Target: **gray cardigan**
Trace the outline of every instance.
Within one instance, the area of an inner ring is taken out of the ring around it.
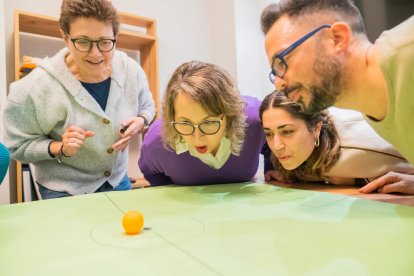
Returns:
[[[40,62],[37,68],[24,78],[11,84],[10,91],[3,116],[5,129],[4,140],[13,158],[24,163],[33,163],[36,169],[36,178],[38,182],[49,189],[66,192],[75,195],[93,192],[107,180],[114,187],[118,186],[120,181],[127,171],[128,155],[128,150],[121,152],[113,152],[108,150],[119,138],[119,129],[123,120],[144,113],[151,121],[154,116],[154,104],[145,74],[140,66],[123,52],[115,51],[112,64],[111,84],[105,113],[99,105],[69,70],[64,61],[68,51],[65,47],[51,58],[46,58]],[[87,139],[75,156],[63,159],[62,165],[48,154],[48,145],[52,140],[60,141],[63,133],[71,124],[95,132],[95,136]]]

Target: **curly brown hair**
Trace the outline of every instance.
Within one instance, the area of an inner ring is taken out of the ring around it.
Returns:
[[[199,103],[209,114],[214,115],[224,114],[227,122],[226,137],[230,140],[232,153],[236,155],[239,155],[243,145],[246,125],[246,116],[244,111],[245,105],[230,75],[223,69],[213,64],[197,61],[192,61],[183,64],[176,69],[168,83],[163,99],[162,110],[163,110],[162,137],[165,148],[175,149],[176,141],[182,137],[174,130],[171,124],[174,119],[174,100],[178,93],[184,93]]]
[[[304,121],[310,133],[320,123],[322,124],[319,139],[319,146],[314,148],[313,152],[303,164],[294,170],[286,170],[283,167],[272,152],[271,159],[275,168],[285,179],[293,181],[303,179],[303,176],[310,176],[321,177],[322,173],[328,171],[338,160],[340,156],[340,149],[339,138],[333,122],[329,116],[327,110],[312,114],[305,113],[301,104],[289,99],[283,92],[275,91],[265,97],[261,104],[259,111],[260,119],[262,120],[263,113],[270,108],[279,108],[287,112],[293,117]]]
[[[70,32],[70,25],[75,19],[80,17],[89,18],[93,18],[101,22],[106,22],[111,23],[114,35],[115,37],[118,33],[119,29],[119,21],[116,9],[115,9],[110,1],[106,0],[63,0],[61,7],[61,12],[59,20],[59,25],[61,29],[64,33],[69,34]]]

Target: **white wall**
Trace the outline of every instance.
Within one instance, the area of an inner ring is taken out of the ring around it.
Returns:
[[[153,18],[157,19],[157,31],[159,42],[159,64],[160,96],[162,96],[169,78],[177,66],[185,62],[195,59],[205,61],[212,61],[211,30],[209,22],[209,0],[173,0],[169,1],[163,0],[136,0],[132,1],[118,0],[111,1],[118,10]]]
[[[212,58],[210,62],[214,63],[226,69],[233,77],[237,82],[237,58],[235,48],[236,48],[235,21],[235,0],[210,0],[209,21],[211,28],[211,33],[212,45],[211,43]]]
[[[175,68],[184,62],[192,60],[199,60],[217,64],[225,68],[237,81],[242,94],[254,95],[261,99],[273,89],[267,78],[269,68],[264,50],[263,36],[260,30],[259,21],[261,10],[272,0],[143,0],[111,0],[115,7],[121,11],[157,19],[157,31],[159,42],[159,67],[160,93],[161,99],[168,80]],[[14,78],[13,24],[14,10],[16,9],[55,17],[59,17],[61,0],[5,0],[3,9],[0,3],[0,98],[4,103],[7,88]],[[21,36],[21,52],[41,56],[47,53],[53,53],[61,46],[60,42],[52,41],[48,50],[36,45],[32,39]],[[4,187],[0,187],[0,205],[5,192]],[[6,77],[3,71],[6,65]],[[10,172],[14,177],[14,171]]]
[[[263,8],[275,0],[235,0],[235,25],[236,43],[235,48],[237,56],[237,78],[239,88],[242,94],[252,95],[262,99],[268,94],[274,90],[274,87],[269,80],[268,76],[270,69],[264,48],[264,36],[260,28],[260,16]]]

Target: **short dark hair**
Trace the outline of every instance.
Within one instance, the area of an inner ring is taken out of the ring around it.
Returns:
[[[271,108],[280,108],[287,112],[293,117],[304,121],[307,127],[310,132],[316,127],[318,123],[322,123],[319,139],[319,146],[314,149],[312,153],[304,163],[296,169],[289,171],[284,168],[272,152],[271,160],[276,170],[289,181],[301,180],[301,177],[308,176],[320,177],[325,172],[329,170],[338,160],[340,156],[340,147],[339,138],[336,129],[332,120],[328,115],[327,110],[312,114],[305,113],[302,105],[301,104],[290,99],[282,92],[278,91],[275,91],[265,97],[261,104],[259,111],[260,120],[262,121],[263,112]]]
[[[267,6],[263,11],[261,15],[261,27],[264,34],[267,34],[270,29],[277,20],[284,15],[294,18],[302,18],[314,14],[326,12],[326,13],[330,13],[334,16],[336,20],[340,20],[346,22],[354,33],[361,34],[366,34],[364,23],[360,12],[352,0],[282,0],[277,3],[273,3]]]
[[[70,25],[75,19],[80,17],[89,18],[93,18],[101,22],[107,22],[112,24],[114,36],[116,36],[119,30],[119,21],[116,9],[113,6],[110,1],[106,0],[63,0],[61,7],[61,12],[59,20],[59,25],[62,30],[68,35],[70,31]]]

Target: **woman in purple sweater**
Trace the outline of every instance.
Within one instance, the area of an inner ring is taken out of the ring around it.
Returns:
[[[169,81],[165,94],[162,108],[163,116],[152,125],[145,137],[141,150],[141,156],[138,164],[145,178],[154,186],[169,184],[188,185],[197,185],[227,183],[235,183],[251,181],[257,172],[259,161],[259,156],[262,151],[265,156],[265,171],[271,169],[269,160],[270,152],[266,146],[266,141],[258,114],[260,103],[258,99],[251,97],[241,97],[231,78],[227,72],[215,65],[196,61],[191,61],[178,67]]]

